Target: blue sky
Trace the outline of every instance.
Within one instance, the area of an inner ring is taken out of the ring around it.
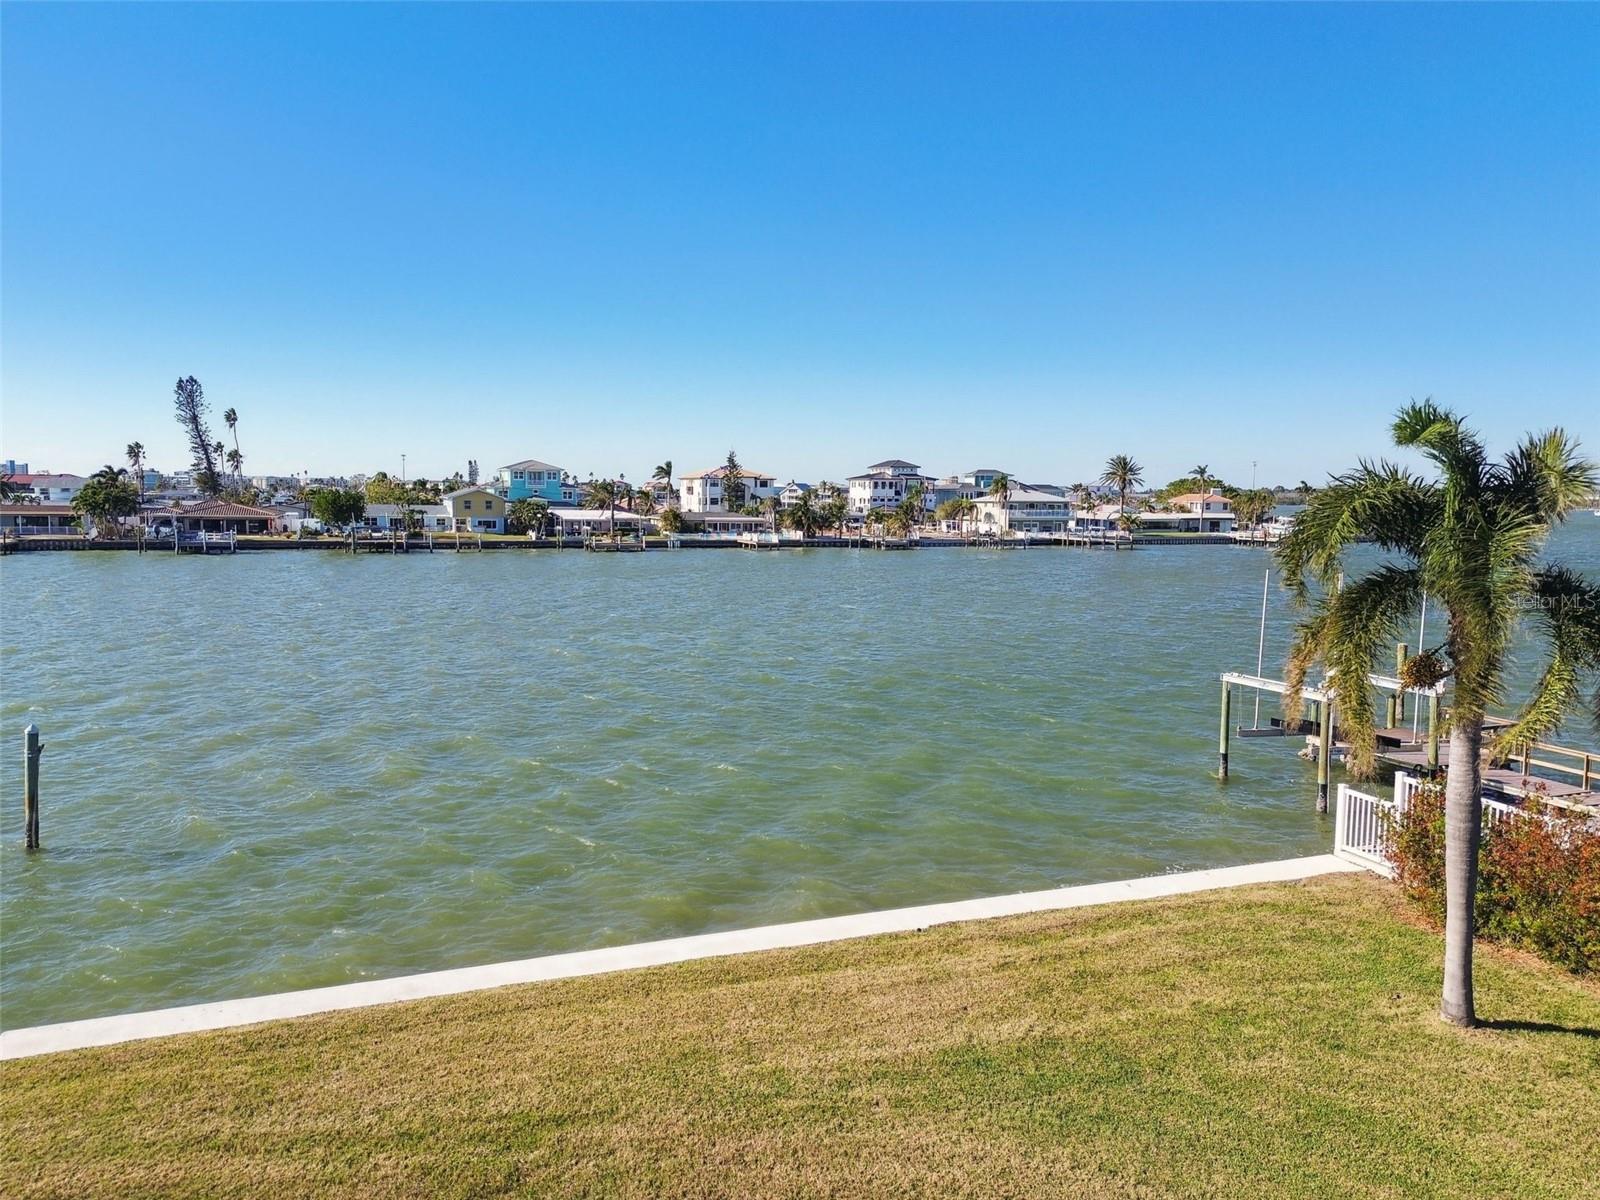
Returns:
[[[982,465],[1059,483],[1093,476],[1109,453],[1132,452],[1161,481],[1202,460],[1236,481],[1316,479],[1382,447],[1385,418],[1406,397],[1430,394],[1470,412],[1497,443],[1532,425],[1566,424],[1600,449],[1600,8],[1325,6],[917,7],[11,6],[3,8],[3,231],[0,235],[0,454],[62,471],[96,467],[137,437],[168,470],[185,461],[169,398],[180,373],[200,376],[215,410],[237,407],[248,471],[398,470],[403,451],[413,476],[538,456],[582,474],[712,466],[728,451],[781,477],[838,478],[885,457],[906,457],[939,474]]]

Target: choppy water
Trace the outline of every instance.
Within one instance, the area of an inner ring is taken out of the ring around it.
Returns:
[[[1236,743],[1230,783],[1213,780],[1219,670],[1253,667],[1264,554],[1223,547],[1139,551],[693,552],[613,555],[507,552],[422,556],[261,553],[215,558],[97,553],[13,555],[0,566],[3,763],[3,1025],[10,1027],[735,927],[1325,851],[1332,829],[1311,810],[1315,774],[1281,742]],[[43,728],[43,854],[21,850],[20,729],[31,719]],[[1287,605],[1272,589],[1267,663],[1280,663],[1288,635]],[[1562,534],[1580,566],[1600,561],[1593,525]]]

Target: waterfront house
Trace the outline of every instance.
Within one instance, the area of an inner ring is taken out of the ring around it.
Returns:
[[[589,535],[603,535],[613,532],[633,534],[639,531],[642,525],[648,532],[649,523],[645,519],[623,508],[618,508],[613,516],[609,508],[592,508],[561,506],[553,506],[548,511],[548,516],[557,537],[565,537]]]
[[[182,532],[200,533],[270,534],[278,531],[280,526],[279,515],[272,510],[215,499],[210,499],[188,504],[145,510],[141,516],[146,525],[155,528],[175,525]]]
[[[428,532],[449,531],[454,527],[449,513],[444,504],[416,504],[412,505],[368,504],[358,526],[373,531],[403,530],[410,527],[405,515],[409,514],[415,518],[416,528]]]
[[[759,533],[768,530],[768,521],[766,517],[733,512],[686,512],[682,512],[682,531],[684,535],[717,539],[723,538],[730,539],[740,534]]]
[[[76,534],[81,532],[77,517],[70,505],[35,503],[0,503],[0,525],[6,532],[21,535]]]
[[[814,491],[813,485],[792,480],[779,491],[780,502],[784,508],[790,507],[798,501],[801,496]]]
[[[725,466],[703,471],[686,473],[680,477],[681,505],[683,513],[709,513],[726,511],[723,485],[728,474]],[[739,473],[744,485],[744,504],[753,504],[778,494],[779,490],[772,475],[743,468]]]
[[[1231,500],[1217,493],[1186,493],[1171,497],[1167,503],[1169,511],[1143,514],[1142,523],[1181,532],[1228,533],[1233,531],[1236,521]]]
[[[847,477],[849,511],[858,517],[872,510],[894,508],[902,502],[913,487],[920,486],[924,489],[924,507],[931,511],[935,504],[935,480],[922,474],[920,466],[903,460],[886,460],[868,467],[864,474]]]
[[[1071,503],[1057,489],[1014,482],[1009,495],[1009,502],[984,490],[971,497],[976,509],[975,518],[978,531],[991,534],[1009,530],[1020,533],[1057,534],[1068,532],[1072,527],[1073,509]]]
[[[532,498],[542,499],[553,504],[561,503],[565,499],[562,486],[567,476],[562,468],[537,460],[529,459],[503,466],[498,469],[494,490],[508,501]]]
[[[507,501],[486,487],[472,486],[447,493],[440,499],[449,521],[447,528],[467,532],[504,532]]]

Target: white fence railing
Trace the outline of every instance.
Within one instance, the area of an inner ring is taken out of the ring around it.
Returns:
[[[1409,774],[1396,773],[1394,799],[1388,800],[1358,791],[1345,783],[1338,786],[1335,814],[1334,854],[1391,878],[1394,874],[1388,846],[1389,832],[1394,820],[1408,805],[1423,781]],[[1527,816],[1527,811],[1510,804],[1482,798],[1483,824],[1487,829],[1510,816]]]

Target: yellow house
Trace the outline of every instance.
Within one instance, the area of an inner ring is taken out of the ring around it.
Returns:
[[[454,529],[473,532],[504,532],[506,501],[488,489],[480,487],[467,487],[442,496],[442,503]]]

